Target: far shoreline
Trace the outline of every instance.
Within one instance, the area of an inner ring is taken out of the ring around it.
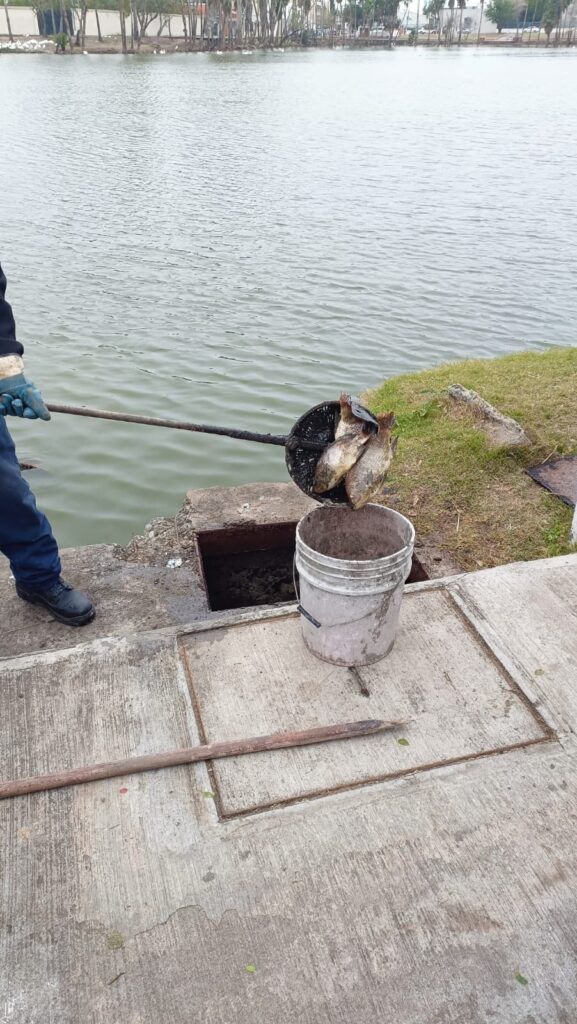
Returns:
[[[95,38],[86,38],[83,47],[78,46],[58,53],[52,37],[35,36],[15,36],[12,44],[7,35],[0,35],[0,57],[15,54],[38,54],[62,57],[104,55],[143,56],[157,55],[164,56],[180,54],[225,56],[235,54],[251,55],[256,53],[349,50],[384,50],[425,48],[438,50],[471,49],[486,47],[498,50],[524,50],[528,48],[543,50],[563,50],[574,49],[577,43],[577,32],[573,39],[547,43],[545,38],[526,39],[495,36],[449,44],[439,43],[438,38],[403,38],[395,40],[391,46],[387,39],[374,37],[327,41],[322,41],[310,46],[290,41],[274,45],[257,42],[237,46],[199,45],[189,47],[184,37],[175,37],[171,39],[161,36],[146,38],[138,48],[129,47],[124,53],[120,37],[100,42]]]

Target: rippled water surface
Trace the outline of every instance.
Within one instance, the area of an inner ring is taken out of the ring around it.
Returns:
[[[0,250],[31,374],[50,400],[285,433],[304,410],[344,388],[358,391],[386,377],[452,359],[576,342],[577,112],[577,51],[480,51],[325,52],[153,58],[6,56],[0,57]],[[40,460],[43,470],[30,476],[63,544],[125,539],[155,514],[175,512],[187,488],[286,478],[282,449],[140,427],[55,416],[49,425],[17,424],[20,453]]]

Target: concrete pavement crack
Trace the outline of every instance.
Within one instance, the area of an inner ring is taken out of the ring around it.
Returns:
[[[150,926],[132,935],[128,941],[131,941],[138,937],[151,932],[158,928],[165,926],[172,918],[182,911],[190,909],[202,910],[197,903],[191,903],[180,906],[170,913],[165,919]]]

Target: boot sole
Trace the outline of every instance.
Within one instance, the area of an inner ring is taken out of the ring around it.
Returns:
[[[56,610],[47,602],[40,597],[36,597],[27,594],[25,595],[17,589],[18,596],[26,602],[32,605],[44,607],[55,619],[67,625],[80,627],[89,623],[95,618],[95,610],[94,607],[91,611],[80,616],[70,617],[61,614]]]

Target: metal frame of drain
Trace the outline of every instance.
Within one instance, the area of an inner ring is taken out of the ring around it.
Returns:
[[[420,586],[411,596],[415,597],[432,590],[441,591],[467,632],[489,660],[493,663],[510,691],[519,701],[540,729],[542,735],[480,751],[475,751],[440,760],[432,761],[398,770],[379,773],[367,779],[354,780],[261,804],[248,808],[227,811],[214,761],[206,764],[219,820],[223,822],[255,815],[362,788],[473,762],[559,741],[555,729],[534,704],[510,672],[442,582],[430,581],[430,585]],[[210,742],[205,727],[199,698],[196,692],[186,642],[217,628],[224,628],[222,621],[190,634],[180,635],[178,643],[179,655],[182,663],[200,740],[203,744]],[[370,693],[358,668],[350,671],[361,695],[369,697]],[[264,609],[266,621],[280,621],[297,616],[294,612],[274,612],[272,607],[267,615]],[[225,628],[237,628],[259,621],[259,618],[245,617]]]

